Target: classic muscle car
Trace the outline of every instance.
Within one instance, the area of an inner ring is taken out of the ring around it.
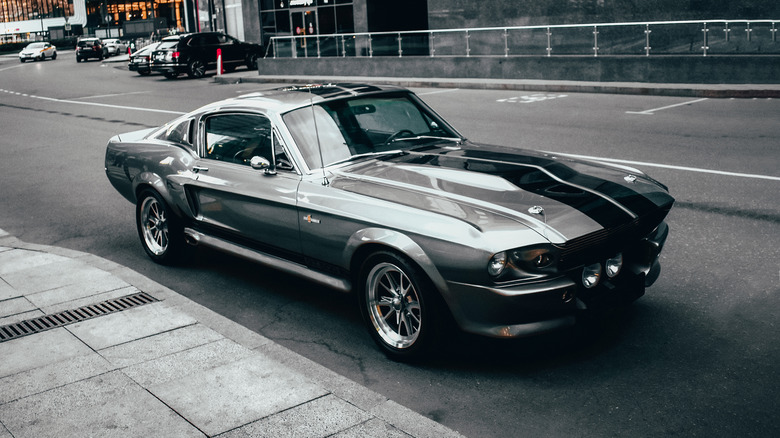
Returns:
[[[665,186],[635,169],[510,147],[472,144],[410,91],[400,88],[350,84],[327,84],[259,92],[207,105],[158,128],[117,135],[108,141],[104,167],[111,184],[136,207],[137,230],[144,249],[153,261],[163,263],[181,262],[187,245],[200,245],[235,254],[337,289],[356,293],[368,331],[385,354],[397,360],[417,358],[433,350],[452,321],[463,331],[493,337],[520,337],[571,326],[580,314],[618,307],[638,299],[660,274],[659,256],[669,232],[664,220],[674,201]]]

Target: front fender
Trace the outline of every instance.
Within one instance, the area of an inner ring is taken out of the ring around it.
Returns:
[[[378,228],[364,228],[354,233],[349,239],[343,253],[344,266],[351,266],[353,257],[362,253],[361,249],[369,245],[380,245],[393,250],[402,254],[409,258],[421,268],[441,293],[447,289],[447,284],[433,262],[421,247],[413,240],[409,237],[397,231],[393,230]]]

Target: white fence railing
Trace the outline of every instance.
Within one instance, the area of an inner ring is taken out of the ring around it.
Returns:
[[[560,56],[693,55],[697,56],[720,55],[780,55],[780,43],[777,38],[779,20],[699,20],[695,21],[669,21],[500,27],[390,32],[371,32],[321,35],[273,36],[266,57],[328,57],[423,56],[435,57],[452,56],[476,56],[499,57],[522,56]]]

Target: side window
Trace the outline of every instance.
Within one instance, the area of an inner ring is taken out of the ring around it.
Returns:
[[[249,114],[226,114],[213,116],[206,119],[204,124],[205,134],[205,145],[204,158],[240,164],[249,165],[251,158],[255,156],[260,156],[270,160],[272,156],[271,125],[269,119],[261,115]]]
[[[179,121],[175,121],[157,134],[156,138],[186,146],[191,149],[193,148],[193,128],[194,124],[192,118]]]

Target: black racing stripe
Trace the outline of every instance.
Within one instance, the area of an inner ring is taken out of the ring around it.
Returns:
[[[567,181],[583,176],[572,169],[558,162],[542,157],[522,155],[513,155],[484,151],[477,152],[472,150],[462,154],[452,154],[434,155],[413,153],[393,160],[404,161],[412,164],[425,165],[478,172],[501,177],[526,191],[558,201],[583,213],[605,228],[613,228],[626,222],[631,216],[618,206],[606,199],[593,193],[556,180],[546,172],[551,173],[562,180]],[[593,177],[587,177],[587,182],[591,185],[607,182]],[[547,172],[538,168],[543,167]]]

